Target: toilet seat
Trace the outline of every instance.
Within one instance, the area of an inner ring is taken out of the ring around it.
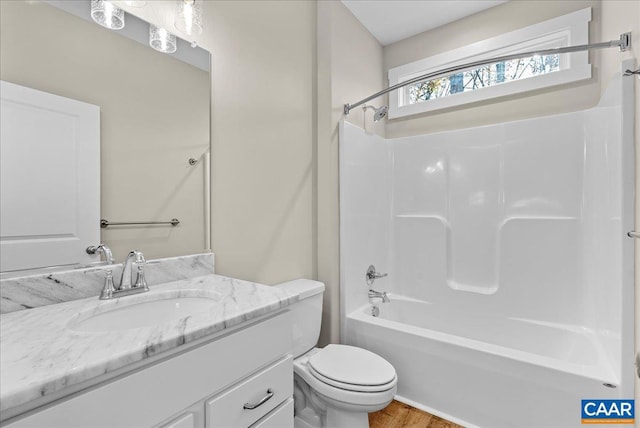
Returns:
[[[332,402],[334,406],[341,407],[348,406],[349,408],[358,407],[364,408],[366,412],[376,411],[385,406],[393,399],[397,389],[397,380],[393,382],[388,390],[376,392],[361,392],[353,391],[333,386],[320,380],[310,372],[306,359],[304,357],[294,361],[294,372],[295,376],[299,376],[310,388],[313,392],[321,396],[326,400]]]
[[[307,368],[312,375],[319,380],[334,387],[355,392],[381,392],[393,388],[397,382],[395,370],[392,365],[381,357],[367,350],[352,346],[331,344],[308,357]]]
[[[391,382],[381,385],[375,385],[371,386],[354,384],[339,382],[324,376],[319,373],[310,366],[306,366],[313,377],[324,383],[333,387],[345,390],[356,392],[383,392],[388,390],[392,388],[396,383],[396,378],[394,377]]]

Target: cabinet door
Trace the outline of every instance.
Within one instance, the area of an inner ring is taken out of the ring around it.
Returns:
[[[180,412],[178,416],[169,418],[169,421],[161,423],[157,428],[204,428],[204,404],[201,400],[200,402]]]
[[[255,424],[250,427],[252,428],[294,428],[294,402],[292,397],[281,406],[273,411]]]
[[[161,428],[199,428],[196,422],[196,415],[192,412],[188,412],[166,424],[162,425]]]

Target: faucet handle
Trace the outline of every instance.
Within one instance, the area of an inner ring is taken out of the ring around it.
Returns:
[[[383,278],[384,277],[388,276],[388,274],[386,273],[381,273],[377,272],[375,267],[374,265],[370,265],[367,270],[366,273],[366,281],[367,285],[371,286],[374,283],[375,279]]]
[[[90,246],[86,248],[86,253],[92,255],[98,253],[102,253],[107,264],[113,264],[114,262],[113,256],[111,251],[109,247],[102,243],[98,244],[100,245],[94,246]]]
[[[145,291],[149,290],[147,282],[146,283],[144,268],[145,264],[144,262],[142,263],[138,263],[137,268],[137,274],[136,281],[134,287],[137,288],[142,287]]]
[[[105,300],[113,298],[113,294],[116,290],[114,286],[112,271],[107,269],[106,274],[105,282],[101,294],[99,298],[101,300]]]
[[[140,251],[134,251],[135,255],[135,262],[137,266],[137,274],[135,283],[133,287],[138,288],[142,287],[146,291],[148,291],[148,285],[145,278],[145,274],[144,269],[146,265],[146,261],[142,252]]]

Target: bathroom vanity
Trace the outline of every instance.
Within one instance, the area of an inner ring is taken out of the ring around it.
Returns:
[[[188,428],[195,427],[293,427],[293,385],[291,316],[286,306],[297,301],[297,296],[285,290],[216,275],[206,275],[152,286],[150,292],[106,301],[90,298],[4,314],[1,319],[0,397],[2,414],[1,427],[110,427],[119,426]],[[124,323],[117,322],[122,316],[129,320]]]

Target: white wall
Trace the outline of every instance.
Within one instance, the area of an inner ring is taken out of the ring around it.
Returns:
[[[363,277],[352,264],[381,263],[390,276],[376,281],[373,288],[424,301],[445,313],[461,310],[470,316],[528,319],[555,325],[580,326],[593,335],[601,334],[602,352],[607,358],[590,355],[594,361],[592,369],[608,374],[610,381],[621,383],[619,393],[628,398],[632,390],[632,306],[628,305],[632,243],[626,235],[634,220],[630,202],[632,193],[633,164],[627,161],[632,153],[631,118],[620,106],[630,100],[631,79],[617,77],[598,106],[588,110],[481,127],[393,139],[373,137],[346,123],[341,134],[341,246],[343,301],[347,314],[367,302]]]
[[[393,140],[387,140],[375,134],[366,133],[360,128],[344,120],[340,127],[340,259],[341,266],[340,279],[341,288],[340,292],[341,316],[345,316],[368,302],[368,286],[364,275],[369,265],[374,265],[378,272],[391,274],[389,277],[376,280],[372,288],[381,291],[399,291],[393,288],[399,282],[396,276],[391,270],[393,187]],[[346,325],[341,323],[341,341],[348,344]]]

